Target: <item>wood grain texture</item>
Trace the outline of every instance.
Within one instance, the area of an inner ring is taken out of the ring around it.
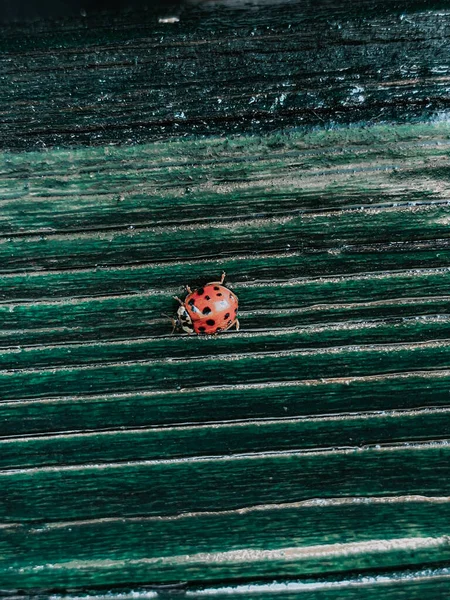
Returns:
[[[157,23],[158,12],[133,12],[0,27],[0,110],[6,126],[0,135],[0,595],[63,600],[161,598],[168,596],[305,600],[439,598],[449,589],[450,434],[450,185],[448,163],[450,131],[447,113],[449,11],[437,3],[364,2],[357,4],[280,2],[257,6],[184,4],[176,24]],[[200,286],[223,272],[240,301],[242,329],[211,338],[170,334],[170,321],[160,313],[173,314],[184,285]]]
[[[2,147],[12,149],[35,149],[58,145],[123,144],[185,136],[271,131],[281,128],[382,119],[408,120],[448,109],[448,60],[449,42],[448,3],[423,0],[413,3],[388,0],[379,3],[368,0],[340,5],[329,0],[317,1],[264,3],[258,13],[245,5],[221,3],[197,3],[187,7],[176,24],[158,23],[156,13],[112,14],[106,23],[103,14],[72,19],[55,30],[48,23],[37,23],[34,27],[4,26],[1,41],[3,82],[0,105],[5,125],[0,141]]]
[[[290,600],[336,600],[341,598],[375,600],[382,594],[389,598],[410,598],[417,600],[427,597],[438,597],[446,594],[448,587],[448,569],[444,568],[422,570],[414,570],[396,573],[385,573],[377,575],[368,575],[352,578],[310,580],[304,579],[269,583],[261,582],[231,586],[215,586],[207,587],[179,585],[175,586],[149,586],[145,588],[117,592],[97,593],[91,597],[101,600],[109,599],[114,600],[122,599],[126,600],[146,598],[157,599],[166,596],[184,597],[198,600],[205,597],[236,600],[242,598],[253,600],[283,598]],[[59,600],[69,596],[58,594],[54,596]]]
[[[152,600],[164,597],[183,597],[198,600],[205,597],[236,600],[242,598],[256,600],[282,598],[289,600],[334,600],[345,598],[352,600],[377,600],[381,594],[389,598],[420,600],[425,597],[438,597],[447,593],[448,587],[448,570],[444,568],[430,570],[413,570],[393,574],[389,573],[331,580],[324,579],[316,580],[286,580],[282,582],[267,583],[261,582],[231,586],[220,586],[202,587],[181,585],[169,586],[147,586],[139,589],[104,592],[80,596],[84,598],[90,597],[100,600],[126,600],[148,598]],[[70,598],[70,596],[55,593],[54,597],[60,600]]]

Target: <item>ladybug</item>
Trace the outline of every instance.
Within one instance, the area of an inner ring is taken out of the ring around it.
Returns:
[[[215,334],[229,329],[235,326],[239,331],[239,322],[237,318],[238,308],[238,298],[232,291],[223,285],[226,273],[222,273],[220,281],[207,283],[205,286],[192,291],[189,286],[185,286],[188,293],[184,301],[176,296],[174,297],[180,304],[177,313],[177,318],[172,320],[174,328],[191,334]]]

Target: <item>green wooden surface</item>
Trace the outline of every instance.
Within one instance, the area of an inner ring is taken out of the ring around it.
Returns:
[[[449,594],[450,428],[450,207],[448,93],[450,13],[444,3],[363,2],[356,5],[334,3],[184,4],[176,24],[157,23],[163,8],[0,26],[0,273],[0,595],[60,600],[186,597],[351,600],[446,598]],[[240,301],[242,329],[209,338],[170,334],[170,322],[160,315],[177,310],[172,295],[215,278],[224,270]]]
[[[449,40],[448,2],[432,0],[386,0],[337,3],[333,0],[303,1],[238,3],[234,2],[191,2],[181,11],[179,24],[158,23],[157,12],[92,14],[58,22],[59,28],[35,21],[31,26],[8,25],[3,28],[0,49],[5,52],[2,69],[5,77],[0,96],[0,109],[7,127],[0,132],[0,145],[12,149],[45,148],[52,145],[133,144],[151,139],[215,134],[228,135],[250,131],[257,133],[302,125],[393,119],[406,121],[449,108],[447,89]]]
[[[432,569],[424,571],[413,571],[377,576],[366,576],[346,579],[313,581],[314,580],[297,580],[269,583],[259,583],[207,588],[194,587],[187,590],[183,585],[172,589],[172,594],[162,587],[150,586],[144,590],[129,590],[119,593],[100,593],[93,596],[80,595],[79,598],[96,598],[100,600],[113,600],[120,598],[126,600],[145,598],[156,599],[171,597],[182,597],[188,599],[212,598],[236,600],[242,598],[253,600],[282,598],[288,600],[333,600],[345,597],[351,600],[377,600],[382,595],[392,598],[419,600],[425,597],[441,598],[447,595],[449,582],[447,569]],[[54,599],[61,600],[67,596],[54,594]]]

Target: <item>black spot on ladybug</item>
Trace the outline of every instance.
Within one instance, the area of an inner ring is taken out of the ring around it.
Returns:
[[[205,315],[207,315],[211,312],[211,308],[209,307],[205,307],[202,312]]]
[[[234,312],[237,313],[238,311],[237,307]]]
[[[232,320],[230,320],[232,319],[228,320],[228,325],[231,325],[232,324]]]
[[[213,326],[215,325],[215,321],[212,319],[208,319],[206,322],[207,325],[209,326]]]
[[[208,295],[206,295],[205,298],[206,300],[210,300],[210,296]]]
[[[218,332],[222,331],[222,328],[218,327],[215,331]]]
[[[202,326],[199,327],[199,332],[203,332],[201,333],[205,332],[206,328]]]
[[[199,288],[197,291],[197,295],[200,296],[204,294],[204,288]]]
[[[229,299],[230,297],[232,300],[233,296],[231,292],[229,295]]]
[[[222,297],[222,293],[217,293],[216,296],[220,297],[221,295]]]
[[[230,315],[229,313],[226,313],[224,317],[224,319],[228,319]]]
[[[216,291],[220,289],[219,287],[215,286],[214,285],[214,290],[216,290]]]
[[[189,305],[192,306],[194,305],[195,301],[195,300],[191,298],[188,302]]]

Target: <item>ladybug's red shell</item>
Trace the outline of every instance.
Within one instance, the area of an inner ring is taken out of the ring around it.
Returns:
[[[192,325],[195,333],[211,334],[229,329],[236,323],[238,308],[238,300],[235,294],[224,286],[218,283],[211,283],[190,293],[184,301],[184,306],[192,321]]]

